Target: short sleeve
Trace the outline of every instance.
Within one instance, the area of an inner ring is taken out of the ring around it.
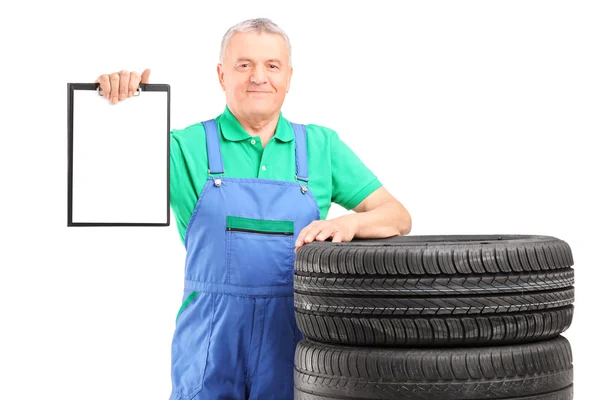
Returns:
[[[170,174],[169,172],[170,180],[170,193],[171,205],[173,206],[177,199],[176,196],[179,190],[180,181],[182,164],[182,159],[183,157],[181,147],[174,133],[174,129],[170,133]]]
[[[340,138],[336,132],[332,132],[331,139],[332,188],[332,202],[338,204],[348,210],[350,210],[354,208],[374,191],[382,185],[376,176]]]

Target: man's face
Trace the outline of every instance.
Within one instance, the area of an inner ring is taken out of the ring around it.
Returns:
[[[288,62],[288,51],[284,39],[276,34],[248,32],[235,34],[230,41],[222,63],[217,66],[221,86],[225,92],[227,105],[236,114],[243,118],[253,119],[263,117],[268,118],[280,112],[286,94],[289,89],[292,72]]]

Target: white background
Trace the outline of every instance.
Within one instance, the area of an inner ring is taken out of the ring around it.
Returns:
[[[1,170],[0,315],[0,399],[167,399],[170,388],[170,343],[182,292],[185,253],[174,222],[170,227],[67,228],[67,82],[93,82],[101,73],[152,68],[150,83],[170,83],[172,91],[171,128],[182,128],[221,113],[225,98],[218,84],[216,68],[221,37],[230,26],[247,18],[268,16],[286,30],[292,41],[295,72],[283,112],[293,122],[321,124],[335,129],[413,215],[413,234],[503,233],[552,235],[567,241],[573,249],[576,274],[575,320],[565,335],[573,345],[576,400],[596,398],[597,379],[598,249],[598,147],[600,91],[600,11],[594,1],[469,1],[385,2],[373,0],[361,3],[313,1],[291,2],[161,2],[157,8],[150,2],[30,2],[25,5],[1,5],[1,76],[2,84],[0,164]],[[334,206],[330,218],[346,212]]]

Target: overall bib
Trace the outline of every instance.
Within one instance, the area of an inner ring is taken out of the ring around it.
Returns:
[[[301,229],[321,217],[315,197],[308,188],[308,167],[306,145],[306,129],[304,125],[292,124],[295,137],[296,181],[224,177],[218,129],[214,120],[203,122],[206,133],[209,175],[190,218],[184,241],[186,254],[183,302],[178,314],[172,344],[172,359],[171,374],[173,387],[170,400],[217,400],[222,399],[293,400],[293,377],[295,348],[302,335],[296,325],[293,302],[293,281],[295,254],[295,241]]]

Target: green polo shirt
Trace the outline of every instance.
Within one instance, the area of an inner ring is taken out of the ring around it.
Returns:
[[[350,211],[382,184],[377,177],[366,167],[352,150],[341,140],[336,132],[328,128],[312,124],[307,124],[308,185],[315,197],[320,210],[321,219],[326,219],[332,201]],[[220,132],[220,145],[225,173],[224,177],[255,178],[295,181],[295,142],[293,130],[289,122],[280,114],[274,137],[263,147],[259,136],[252,136],[245,131],[227,106],[224,112],[215,119]],[[205,132],[202,123],[197,123],[182,129],[173,129],[170,133],[170,204],[175,216],[180,237],[183,244],[188,223],[208,176],[208,165]]]

